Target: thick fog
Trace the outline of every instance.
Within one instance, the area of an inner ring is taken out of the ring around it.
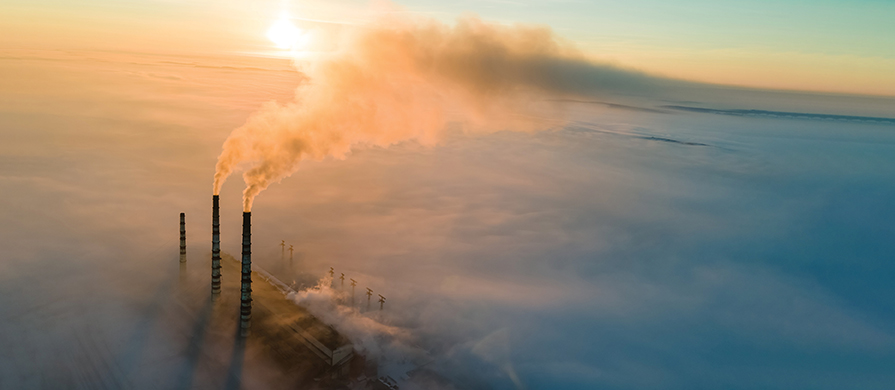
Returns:
[[[547,132],[466,134],[454,123],[435,147],[409,141],[387,148],[361,147],[346,160],[305,161],[297,172],[258,195],[253,208],[255,264],[299,290],[290,297],[351,338],[363,352],[380,359],[382,370],[400,380],[401,373],[423,364],[458,388],[535,389],[572,388],[642,389],[743,388],[886,389],[895,381],[895,290],[890,285],[895,247],[895,128],[889,123],[830,117],[746,115],[679,109],[667,106],[892,118],[893,99],[710,88],[702,88],[659,99],[623,96],[560,102],[567,125]],[[5,202],[0,209],[0,388],[278,388],[279,372],[254,364],[256,355],[248,351],[237,385],[211,356],[230,356],[229,347],[195,342],[202,316],[175,308],[178,285],[209,283],[212,176],[223,141],[266,101],[288,101],[302,78],[287,60],[246,57],[161,57],[121,53],[20,51],[0,58],[0,185]],[[222,189],[222,248],[233,256],[239,253],[243,185],[234,177]],[[338,280],[318,282],[332,268],[359,282],[354,311]],[[178,264],[178,213],[186,212],[188,259],[185,271]],[[388,298],[383,311],[366,310],[365,287]],[[293,259],[279,245],[294,245]]]

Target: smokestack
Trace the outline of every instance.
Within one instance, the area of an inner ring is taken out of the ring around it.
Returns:
[[[215,295],[220,294],[221,290],[220,239],[219,202],[219,195],[213,195],[212,233],[212,273],[211,282],[212,294]]]
[[[251,317],[251,301],[252,303],[251,293],[251,212],[243,212],[243,233],[242,256],[241,294],[240,317],[240,332],[243,337],[248,336]]]
[[[181,212],[180,215],[180,262],[185,264],[186,260],[186,240],[185,217],[185,213]]]

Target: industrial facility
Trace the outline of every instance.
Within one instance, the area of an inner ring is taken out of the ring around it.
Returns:
[[[376,362],[363,355],[348,338],[341,334],[332,326],[323,322],[288,297],[297,291],[265,270],[252,263],[251,212],[243,212],[241,260],[221,252],[220,229],[220,198],[214,194],[212,204],[212,238],[210,287],[185,282],[182,274],[180,291],[183,309],[190,315],[196,314],[197,326],[203,326],[201,334],[212,339],[214,343],[233,343],[233,356],[241,354],[274,362],[296,388],[398,389],[395,380],[386,376],[379,377]],[[185,272],[187,262],[185,213],[180,213],[180,252],[181,274]],[[228,373],[238,383],[240,366],[233,367],[233,358]],[[351,304],[354,305],[354,288],[358,282],[350,278],[352,290]],[[380,310],[384,309],[385,296],[379,295]],[[345,273],[341,273],[340,288],[344,288]],[[280,244],[285,259],[285,240]],[[372,290],[367,287],[368,305]],[[335,272],[330,268],[330,278]],[[293,248],[290,244],[290,260]]]

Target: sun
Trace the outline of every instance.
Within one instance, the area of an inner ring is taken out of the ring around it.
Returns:
[[[291,23],[287,16],[283,16],[267,31],[267,36],[279,49],[291,49],[299,40],[303,34],[301,30]]]

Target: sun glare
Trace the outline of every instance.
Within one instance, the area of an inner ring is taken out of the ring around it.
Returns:
[[[269,29],[266,36],[280,49],[289,49],[296,45],[303,34],[301,30],[292,24],[288,18],[284,16]]]

